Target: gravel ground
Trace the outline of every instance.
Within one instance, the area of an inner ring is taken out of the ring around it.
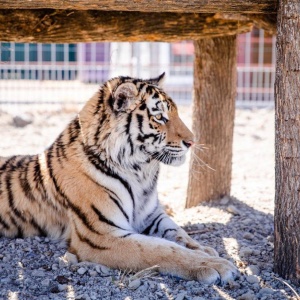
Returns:
[[[218,201],[213,201],[194,208],[183,210],[188,174],[188,162],[183,166],[176,169],[172,167],[163,167],[160,179],[159,190],[161,200],[173,212],[175,220],[188,231],[197,240],[216,249],[221,256],[232,260],[238,267],[241,273],[239,278],[224,286],[207,286],[194,281],[186,281],[175,278],[155,274],[153,270],[140,274],[111,270],[99,265],[83,262],[79,264],[74,256],[66,252],[64,244],[40,237],[21,239],[12,239],[0,238],[0,299],[86,299],[173,299],[177,300],[190,299],[198,300],[237,299],[242,300],[265,299],[297,299],[289,287],[282,283],[282,279],[272,272],[273,264],[274,158],[274,110],[261,109],[259,110],[237,110],[235,123],[232,192],[232,196]],[[14,120],[11,114],[0,112],[0,130],[1,134],[0,155],[35,153],[42,150],[51,143],[74,114],[74,107],[50,112],[33,112],[22,117],[34,122],[22,128],[15,127],[18,120]],[[181,107],[182,116],[187,124],[191,121],[191,108]],[[300,294],[300,289],[293,287]]]

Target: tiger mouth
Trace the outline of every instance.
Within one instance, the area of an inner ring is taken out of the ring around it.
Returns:
[[[157,154],[153,156],[153,158],[163,163],[168,165],[173,164],[175,165],[183,163],[185,160],[185,154],[187,153],[180,151],[180,153],[176,150],[177,151],[172,151],[164,149],[161,153],[155,153]]]

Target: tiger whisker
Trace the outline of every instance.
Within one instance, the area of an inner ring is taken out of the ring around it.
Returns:
[[[217,171],[211,167],[206,163],[198,156],[194,153],[192,151],[192,158],[197,162],[200,167],[205,167],[213,171]]]

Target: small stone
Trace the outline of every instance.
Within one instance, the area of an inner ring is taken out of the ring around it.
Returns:
[[[141,280],[139,279],[135,279],[137,280],[130,281],[128,285],[128,288],[134,290],[138,288],[141,284]]]
[[[66,284],[58,284],[58,289],[60,292],[65,291],[68,289],[68,285]]]
[[[187,292],[183,291],[185,292],[181,292],[176,296],[175,300],[184,300],[186,295],[187,295]]]
[[[69,252],[66,252],[64,256],[58,258],[59,269],[60,268],[62,268],[66,267],[71,266],[78,263],[78,259],[77,259],[76,255],[73,254]]]
[[[82,275],[86,273],[87,271],[87,269],[86,269],[82,267],[78,269],[77,272],[78,274]]]
[[[53,264],[51,267],[51,269],[55,271],[56,270],[58,270],[58,265],[57,264]]]
[[[229,289],[233,290],[238,289],[240,288],[240,284],[236,281],[232,280],[228,280],[228,283]]]
[[[251,284],[259,283],[259,278],[257,276],[253,275],[250,275],[246,277],[246,281]]]
[[[7,256],[3,257],[2,261],[5,263],[10,261],[11,259],[12,258],[8,255],[5,255]]]
[[[65,257],[59,257],[58,260],[58,264],[59,268],[64,268],[68,266],[68,262],[63,258]]]
[[[24,127],[32,123],[33,122],[33,118],[30,115],[26,114],[21,114],[23,115],[18,115],[14,117],[13,118],[13,125],[20,128]]]
[[[97,273],[105,275],[109,275],[111,271],[108,267],[98,264],[97,264],[95,268],[95,269],[97,272]]]
[[[253,241],[254,235],[249,232],[246,232],[243,236],[243,238],[251,241],[252,239]]]
[[[69,252],[66,252],[64,256],[64,258],[70,265],[77,264],[78,262],[77,256]]]
[[[50,290],[51,293],[59,293],[60,291],[58,287],[58,285],[55,285],[51,287]]]
[[[260,250],[253,250],[253,253],[251,253],[255,256],[259,256],[261,254]]]
[[[230,200],[231,199],[227,196],[225,196],[220,200],[220,204],[223,205],[227,205]]]
[[[249,265],[245,270],[246,274],[249,275],[259,275],[260,273],[260,268],[256,265]]]
[[[272,289],[267,287],[263,287],[265,288],[260,289],[259,294],[261,295],[272,294],[276,292]]]
[[[144,284],[140,286],[137,290],[138,292],[143,293],[147,291],[149,287],[149,286],[146,281]]]
[[[50,284],[50,280],[51,279],[48,278],[44,279],[42,282],[41,280],[41,285],[45,287],[48,287]]]
[[[228,212],[233,214],[234,215],[241,215],[240,211],[233,205],[229,205],[226,209]]]
[[[98,273],[94,270],[89,270],[89,274],[91,277],[95,277]]]
[[[31,274],[32,276],[37,277],[44,277],[45,276],[45,272],[41,270],[34,270]]]
[[[269,235],[267,238],[267,241],[271,243],[274,243],[274,236],[273,235]]]
[[[253,252],[253,250],[248,247],[242,247],[239,252],[240,256],[247,257],[245,256],[250,256]]]
[[[90,294],[90,298],[93,300],[95,300],[99,299],[97,293],[95,292],[91,292]]]
[[[254,220],[249,218],[245,218],[247,219],[242,220],[242,223],[246,225],[250,225],[253,224]]]
[[[155,291],[156,289],[157,291],[157,284],[155,282],[151,281],[149,282],[147,283],[149,283],[149,287],[150,289]]]
[[[68,278],[67,278],[64,276],[61,275],[56,277],[56,281],[60,284],[67,284],[69,282]]]
[[[265,278],[269,278],[271,275],[271,273],[266,271],[263,271],[263,275]]]
[[[237,298],[239,300],[255,300],[256,298],[254,294],[250,292],[248,292],[242,295]]]

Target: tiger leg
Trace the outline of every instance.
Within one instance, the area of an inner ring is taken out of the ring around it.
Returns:
[[[216,250],[210,247],[203,246],[189,236],[186,231],[179,226],[164,212],[159,208],[148,222],[149,224],[147,228],[145,229],[143,233],[148,235],[160,237],[177,243],[190,249],[202,251],[212,256],[219,256]]]
[[[86,234],[81,232],[72,235],[71,244],[71,250],[77,254],[80,260],[87,260],[102,264],[112,268],[116,268],[124,270],[133,270],[137,271],[154,266],[158,266],[158,268],[161,273],[174,275],[185,279],[196,280],[209,284],[214,283],[224,283],[234,278],[236,274],[236,268],[232,263],[222,258],[209,256],[201,251],[189,249],[167,240],[155,237],[151,237],[121,230],[117,230],[101,235],[93,233]]]

